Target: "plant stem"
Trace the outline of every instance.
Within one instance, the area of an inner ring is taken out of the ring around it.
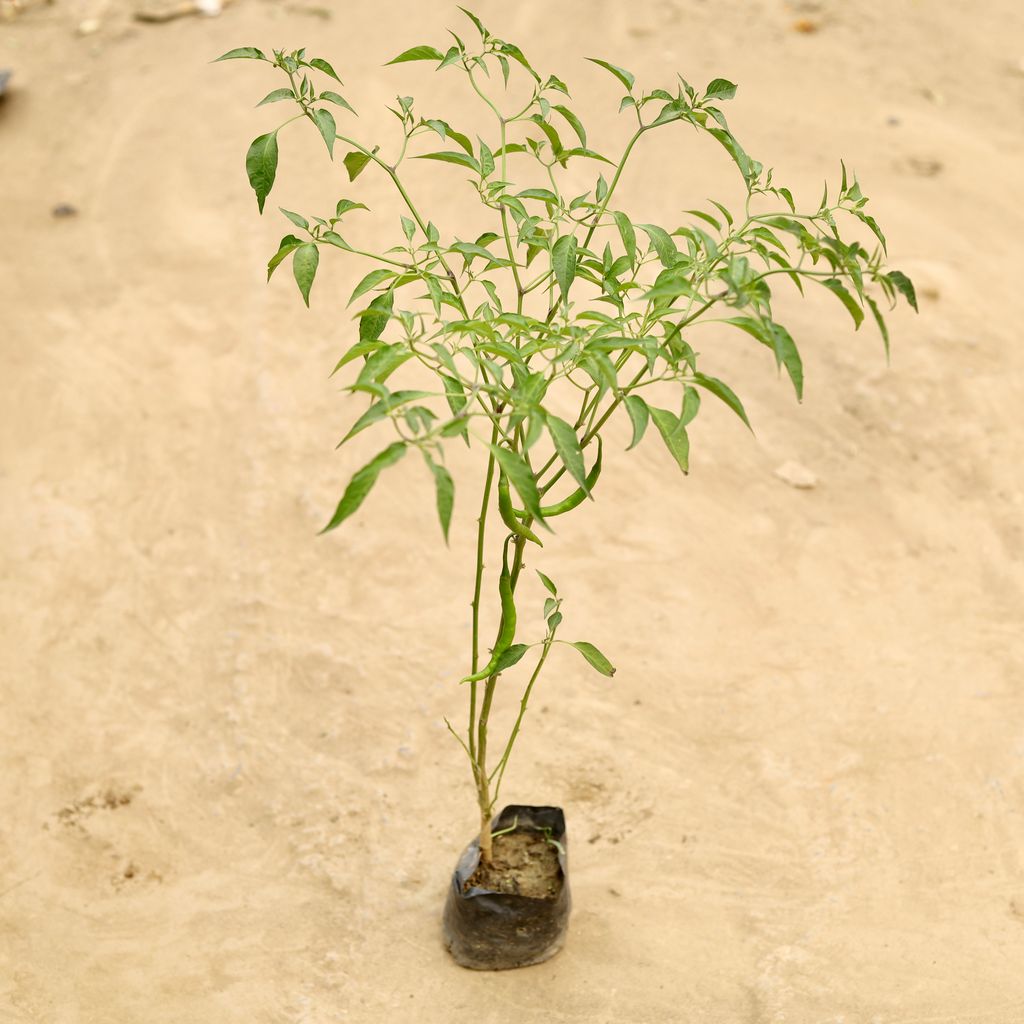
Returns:
[[[489,455],[478,524],[474,592],[472,604],[472,633],[471,672],[475,674],[479,665],[479,634],[480,606],[484,565],[483,561],[487,518],[495,467],[495,457],[491,449]],[[477,698],[477,683],[473,681],[470,685],[470,705],[468,731],[470,757],[475,779],[479,785],[477,769],[476,743],[475,734]],[[498,427],[495,423],[492,427],[491,442],[492,447],[497,441]]]
[[[497,801],[499,794],[504,773],[514,744],[518,736],[533,687],[544,665],[553,642],[553,635],[549,635],[545,640],[540,658],[531,676],[523,694],[520,704],[520,710],[511,732],[504,751],[491,777],[496,776],[494,791],[494,800]]]

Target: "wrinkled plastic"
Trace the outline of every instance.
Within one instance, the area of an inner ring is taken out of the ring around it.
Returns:
[[[571,905],[567,866],[565,820],[560,807],[509,805],[492,821],[492,832],[507,829],[518,819],[515,832],[550,830],[550,837],[559,844],[560,889],[554,898],[537,898],[496,892],[475,886],[464,892],[465,883],[475,873],[480,861],[479,838],[475,839],[466,847],[454,871],[444,910],[443,925],[445,943],[456,962],[464,967],[479,970],[502,970],[538,964],[554,956],[564,945]]]

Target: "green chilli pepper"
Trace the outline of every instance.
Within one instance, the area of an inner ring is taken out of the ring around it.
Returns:
[[[542,547],[543,543],[536,534],[517,519],[511,502],[510,485],[506,474],[500,473],[498,488],[498,497],[499,511],[502,519],[506,526],[515,534],[533,542]]]
[[[494,674],[502,656],[512,645],[515,636],[517,615],[513,597],[511,578],[506,559],[499,581],[499,592],[501,604],[501,625],[498,637],[489,661],[483,669],[464,678],[460,682],[476,682],[488,678]]]
[[[565,513],[579,506],[593,488],[600,476],[602,465],[602,438],[597,436],[598,447],[597,458],[590,472],[586,478],[586,489],[580,487],[559,503],[541,508],[542,515],[545,519]],[[527,511],[513,508],[512,512],[514,516],[525,519],[528,515]]]

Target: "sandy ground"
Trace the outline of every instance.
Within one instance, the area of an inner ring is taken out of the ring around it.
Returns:
[[[583,112],[614,108],[613,80],[581,58],[597,53],[661,85],[678,69],[698,83],[722,74],[742,84],[730,118],[744,142],[811,203],[845,156],[889,233],[892,261],[917,279],[923,311],[896,316],[892,366],[829,298],[788,303],[784,316],[804,350],[809,387],[801,408],[756,345],[725,337],[708,360],[744,395],[758,434],[754,440],[723,410],[707,408],[693,429],[694,472],[683,481],[655,438],[628,456],[611,444],[599,500],[545,550],[543,566],[562,584],[567,631],[599,642],[620,667],[614,681],[594,675],[572,651],[554,657],[509,776],[509,800],[563,804],[569,817],[575,914],[566,951],[541,967],[489,977],[456,969],[440,947],[438,918],[449,871],[475,824],[467,767],[441,720],[464,715],[455,677],[464,669],[476,463],[455,460],[459,497],[451,552],[439,545],[429,480],[413,459],[396,468],[350,526],[323,540],[313,535],[374,443],[331,451],[353,414],[326,375],[351,333],[341,300],[364,269],[342,257],[324,264],[309,313],[285,273],[267,288],[262,269],[284,229],[275,215],[259,219],[241,167],[245,146],[276,118],[251,106],[273,84],[253,65],[205,63],[233,45],[308,45],[333,61],[366,121],[397,91],[428,96],[430,69],[380,67],[405,46],[441,40],[455,9],[409,2],[310,5],[240,0],[220,17],[138,25],[121,6],[57,1],[0,24],[0,65],[16,71],[0,113],[0,482],[0,1021],[21,1024],[302,1022],[1007,1024],[1024,1020],[1024,380],[1021,363],[1024,124],[1024,16],[1019,3],[584,1],[477,4],[481,16],[573,86]],[[623,206],[668,220],[722,188],[724,156],[677,137],[623,182]],[[306,131],[289,144],[271,203],[308,210],[352,191]],[[457,223],[459,195],[418,185],[438,223]],[[787,460],[811,470],[817,486],[795,490],[774,473]],[[388,211],[385,184],[366,174],[359,198]],[[463,100],[443,86],[436,106],[456,122]],[[598,115],[606,146],[617,149],[623,123]]]

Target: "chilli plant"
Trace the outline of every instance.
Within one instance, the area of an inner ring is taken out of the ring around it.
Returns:
[[[745,408],[729,384],[702,371],[696,337],[699,326],[717,322],[738,329],[769,350],[801,398],[803,374],[798,346],[772,310],[775,286],[822,286],[834,295],[858,328],[869,312],[888,349],[888,332],[879,301],[917,303],[910,279],[885,267],[886,242],[857,181],[843,168],[838,188],[826,189],[817,206],[803,208],[737,140],[722,109],[737,87],[721,77],[700,91],[680,76],[671,88],[641,89],[632,72],[592,57],[622,92],[618,110],[632,126],[621,155],[611,159],[595,149],[560,77],[538,73],[519,47],[492,34],[467,11],[473,43],[453,33],[446,49],[419,44],[388,63],[424,61],[460,78],[483,106],[490,132],[472,139],[441,117],[420,115],[412,97],[399,96],[390,111],[399,124],[393,151],[339,129],[338,118],[354,115],[332,64],[305,51],[235,49],[219,58],[263,61],[284,79],[259,105],[287,102],[296,109],[284,123],[251,143],[245,165],[261,213],[275,182],[281,130],[294,122],[309,122],[354,183],[367,170],[385,175],[405,206],[398,244],[380,251],[361,250],[344,239],[349,219],[368,209],[359,199],[341,198],[327,217],[280,211],[293,225],[268,263],[268,279],[287,258],[307,306],[322,252],[342,251],[372,264],[348,301],[362,300],[354,336],[333,370],[349,381],[344,389],[369,402],[342,440],[347,442],[373,427],[392,438],[353,476],[323,532],[334,530],[358,510],[383,470],[416,451],[433,477],[441,528],[447,542],[454,500],[454,480],[444,463],[447,444],[464,443],[480,450],[482,478],[475,549],[471,640],[467,665],[468,719],[463,732],[448,724],[469,758],[477,796],[482,859],[492,858],[491,814],[532,692],[562,626],[562,600],[552,579],[537,573],[547,593],[539,628],[524,636],[516,601],[528,545],[541,546],[553,522],[594,496],[602,473],[602,431],[614,414],[628,416],[634,449],[652,424],[682,473],[688,472],[688,429],[706,394],[723,403],[749,427]],[[735,212],[718,202],[687,211],[682,226],[636,223],[614,200],[627,165],[649,133],[685,129],[722,147],[741,178],[746,197]],[[412,195],[403,174],[410,159],[435,161],[438,187],[461,188],[487,211],[492,228],[472,239],[438,225]],[[495,749],[489,729],[501,677],[528,656],[532,659],[510,732]],[[485,554],[501,552],[494,587],[497,633],[487,646],[480,621],[485,599]],[[594,187],[575,195],[565,191],[565,170],[578,161],[595,168]],[[590,642],[570,644],[601,674],[613,675],[612,663]],[[648,396],[674,393],[670,409]],[[395,385],[413,367],[416,379]]]

